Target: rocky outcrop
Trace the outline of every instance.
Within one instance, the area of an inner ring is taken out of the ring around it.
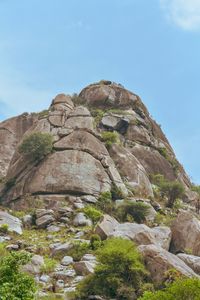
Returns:
[[[160,173],[170,180],[178,180],[184,184],[186,188],[188,202],[190,182],[183,168],[176,160],[172,148],[159,126],[151,118],[146,107],[138,96],[118,84],[108,81],[103,81],[90,85],[82,90],[78,96],[74,97],[60,93],[53,100],[48,111],[35,115],[24,115],[11,119],[0,124],[0,129],[3,133],[0,138],[1,144],[0,152],[2,161],[1,173],[6,176],[5,182],[14,182],[7,188],[6,184],[1,184],[0,191],[2,202],[9,206],[14,201],[24,201],[25,195],[37,196],[52,195],[59,195],[90,196],[98,198],[99,194],[105,191],[110,191],[114,185],[121,193],[125,197],[134,193],[139,196],[148,197],[153,196],[152,188],[149,179],[149,175]],[[31,162],[24,158],[17,150],[17,146],[25,136],[37,131],[52,134],[54,142],[54,151],[40,162]],[[115,143],[107,149],[101,138],[102,131],[111,131],[118,132],[120,145]]]
[[[172,230],[172,241],[171,250],[175,253],[191,251],[189,252],[194,255],[200,256],[200,221],[193,215],[189,212],[185,211],[181,211],[173,223],[171,228]]]
[[[157,284],[161,283],[164,281],[166,274],[167,271],[171,269],[175,269],[176,270],[181,274],[187,277],[198,277],[198,275],[179,258],[175,255],[167,251],[162,248],[155,245],[142,245],[138,247],[138,248],[144,258],[145,264],[147,269],[150,273],[152,281]]]

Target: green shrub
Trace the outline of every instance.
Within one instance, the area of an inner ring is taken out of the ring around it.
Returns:
[[[49,113],[49,110],[44,110],[40,112],[39,111],[38,115],[40,119],[47,117],[48,117]]]
[[[158,147],[158,151],[164,158],[168,159],[169,156],[168,155],[167,149],[164,147],[160,147],[159,149]]]
[[[93,234],[92,236],[91,234],[90,241],[90,248],[93,250],[95,250],[99,248],[102,244],[100,236],[97,234]]]
[[[38,132],[35,132],[26,137],[24,139],[22,142],[19,147],[19,152],[29,159],[33,160],[39,160],[51,152],[53,148],[53,138],[51,134]]]
[[[78,242],[75,242],[72,248],[68,251],[68,255],[72,256],[75,262],[76,261],[80,261],[82,257],[86,254],[87,254],[90,249],[90,245],[89,244],[85,242],[81,242],[77,241]]]
[[[121,199],[125,198],[125,196],[122,190],[114,184],[112,184],[111,191],[112,199],[117,200],[117,199]]]
[[[97,250],[97,258],[99,263],[95,269],[94,274],[90,275],[84,280],[80,283],[77,290],[76,299],[82,299],[80,300],[88,299],[88,295],[97,295],[104,296],[109,298],[115,298],[120,300],[124,299],[128,300],[134,299],[135,294],[137,294],[145,279],[146,279],[147,273],[141,260],[141,257],[135,245],[131,241],[118,238],[113,238],[106,241],[102,247]]]
[[[95,204],[97,208],[101,210],[106,213],[111,214],[114,210],[114,202],[112,200],[112,196],[111,192],[107,191],[108,192],[102,192],[99,197],[97,203]]]
[[[185,189],[184,191],[184,187],[180,182],[176,181],[169,181],[166,179],[165,179],[163,175],[158,174],[151,177],[152,181],[152,182],[158,186],[162,197],[165,196],[168,198],[167,207],[172,208],[174,204],[177,199],[183,196]]]
[[[42,265],[40,269],[41,273],[43,273],[47,274],[53,272],[57,264],[57,261],[54,259],[47,257],[45,257],[44,260],[44,265]]]
[[[104,111],[100,109],[92,109],[91,111],[91,115],[94,117],[95,125],[98,125],[103,117],[104,115]]]
[[[102,138],[108,148],[109,147],[113,145],[111,144],[118,143],[119,143],[120,139],[119,141],[119,136],[117,132],[112,132],[107,131],[103,132],[101,136],[102,136]]]
[[[195,278],[191,278],[189,279],[180,279],[175,281],[171,284],[167,285],[165,289],[154,292],[145,292],[143,297],[139,298],[139,300],[199,300],[200,298],[200,280]]]
[[[84,214],[90,219],[91,219],[94,225],[97,224],[98,220],[99,221],[103,214],[101,214],[103,213],[94,207],[92,206],[86,206],[83,210]]]
[[[1,225],[0,226],[0,233],[6,234],[7,233],[9,228],[8,224],[3,224]]]
[[[146,204],[142,202],[125,201],[125,202],[118,207],[116,211],[116,214],[118,218],[121,222],[132,221],[136,221],[134,222],[140,223],[144,222],[147,215],[148,215],[149,209],[150,207]]]
[[[21,271],[21,267],[30,261],[30,255],[25,252],[12,252],[7,255],[3,257],[1,257],[0,262],[0,300],[31,300],[35,299],[34,295],[36,290],[34,279],[27,274]]]

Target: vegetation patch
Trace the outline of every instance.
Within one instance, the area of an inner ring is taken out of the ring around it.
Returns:
[[[24,139],[20,145],[19,148],[19,152],[26,157],[31,160],[36,161],[41,159],[47,155],[52,152],[53,146],[53,138],[51,134],[38,132],[35,132],[26,137]]]

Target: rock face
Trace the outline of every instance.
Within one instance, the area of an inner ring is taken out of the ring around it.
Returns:
[[[171,248],[174,253],[189,251],[194,255],[200,256],[200,221],[194,216],[190,213],[185,211],[181,211],[175,220],[172,225],[172,244]]]
[[[147,268],[151,275],[151,279],[156,283],[162,283],[164,280],[165,276],[165,272],[171,269],[175,269],[181,273],[183,275],[187,277],[198,277],[198,275],[179,258],[175,255],[155,245],[142,245],[138,248],[144,258],[145,264]]]
[[[132,193],[145,197],[149,197],[153,195],[151,184],[149,180],[149,175],[159,173],[171,180],[177,179],[184,184],[187,194],[187,198],[190,198],[189,188],[191,184],[184,170],[178,162],[168,141],[158,125],[151,118],[146,107],[138,96],[118,84],[108,81],[102,81],[84,88],[77,97],[61,94],[57,95],[53,100],[48,111],[44,113],[30,115],[26,114],[0,123],[0,176],[7,176],[0,185],[0,197],[5,205],[17,205],[24,204],[25,195],[40,196],[45,199],[45,195],[58,195],[64,198],[71,195],[76,196],[90,196],[98,198],[100,193],[111,190],[113,186],[120,190],[124,197]],[[25,136],[37,131],[52,134],[54,142],[54,151],[39,162],[31,162],[24,158],[18,151],[18,146]],[[102,131],[113,131],[119,134],[120,145],[114,143],[107,150],[101,136]],[[14,182],[9,188],[4,182]]]

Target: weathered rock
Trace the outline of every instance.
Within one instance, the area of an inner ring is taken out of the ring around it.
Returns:
[[[41,267],[44,266],[44,260],[42,256],[38,255],[34,255],[31,259],[30,263],[26,264],[23,268],[23,270],[31,274],[38,275],[36,274],[40,274],[41,270]]]
[[[91,226],[92,224],[91,220],[88,219],[84,214],[85,213],[80,213],[82,212],[78,213],[75,217],[73,221],[73,225],[76,226]]]
[[[152,229],[147,226],[143,224],[131,223],[124,223],[122,224],[118,224],[114,229],[109,235],[109,236],[114,237],[118,237],[130,239],[139,245],[143,245],[154,244],[162,247],[167,250],[169,249],[170,242],[171,238],[171,232],[169,228],[167,227],[160,227],[152,228]]]
[[[64,256],[61,262],[61,263],[63,266],[67,266],[73,263],[73,258],[70,256]]]
[[[145,264],[147,269],[150,273],[151,275],[151,279],[152,279],[154,283],[162,283],[165,278],[165,272],[171,269],[175,269],[181,273],[183,275],[187,277],[198,277],[198,275],[190,268],[179,258],[175,255],[169,252],[158,246],[154,245],[142,245],[138,247],[138,248],[144,258]]]
[[[194,255],[200,256],[200,221],[193,215],[189,212],[185,211],[181,211],[178,215],[176,219],[174,221],[171,228],[172,230],[172,243],[171,250],[176,253],[180,252],[184,252],[188,250]]]
[[[53,225],[51,225],[47,227],[47,231],[50,232],[54,233],[55,232],[59,232],[61,228],[59,226]]]
[[[108,191],[110,188],[110,181],[100,162],[93,157],[89,154],[81,151],[73,150],[65,150],[67,151],[57,152],[52,154],[47,160],[43,161],[32,178],[31,183],[26,185],[26,192],[32,193],[41,192],[60,193],[64,193],[69,192],[75,193],[89,194],[94,195],[104,191]]]
[[[121,134],[125,134],[128,128],[130,121],[127,117],[118,115],[111,114],[107,114],[105,115],[104,115],[101,121],[101,125],[107,129],[111,130],[115,130],[121,133]]]
[[[47,226],[55,221],[55,218],[51,215],[45,215],[41,217],[36,220],[36,226],[39,228],[46,228]]]
[[[21,235],[22,233],[22,224],[21,220],[15,217],[4,211],[0,211],[0,226],[6,224],[8,225],[8,230],[12,232],[14,232]]]
[[[23,222],[24,226],[30,228],[33,224],[33,217],[30,215],[25,215],[22,220],[23,220]]]
[[[66,252],[69,251],[73,246],[74,245],[70,242],[68,242],[63,244],[59,243],[51,248],[52,252],[52,256],[63,255],[63,256],[68,253]]]
[[[97,225],[95,229],[95,233],[99,235],[103,241],[105,239],[112,234],[114,230],[119,224],[117,220],[112,217],[108,215],[104,215],[103,218],[103,220],[99,223]]]
[[[200,257],[198,256],[190,255],[183,253],[179,253],[177,256],[182,260],[183,260],[185,264],[186,264],[196,273],[200,275]]]
[[[77,262],[73,263],[73,266],[75,270],[77,275],[81,275],[83,276],[88,275],[94,273],[94,269],[96,265],[96,261],[79,261],[81,262]]]
[[[8,169],[9,165],[14,154],[18,144],[22,138],[24,134],[33,124],[37,119],[37,115],[31,114],[32,115],[26,114],[25,113],[17,117],[12,118],[0,123],[0,178],[6,176]]]
[[[153,196],[153,193],[150,181],[149,180],[146,172],[144,168],[137,158],[128,151],[128,150],[121,146],[116,144],[113,144],[110,150],[110,154],[115,163],[115,164],[121,175],[127,182],[130,187],[131,188],[136,192],[146,196]]]

